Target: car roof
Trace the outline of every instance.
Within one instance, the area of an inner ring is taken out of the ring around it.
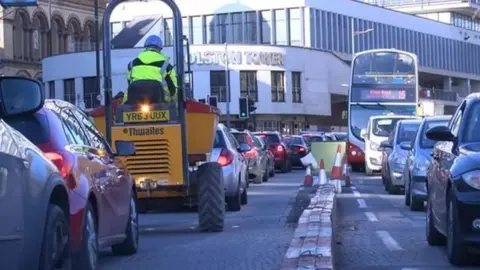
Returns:
[[[407,119],[412,118],[414,119],[419,117],[414,116],[398,115],[378,115],[376,116],[371,116],[370,118],[371,120],[382,119],[394,119],[403,118]]]
[[[399,122],[404,123],[408,123],[406,124],[411,123],[409,124],[421,123],[422,119],[410,119],[406,120],[402,120]]]

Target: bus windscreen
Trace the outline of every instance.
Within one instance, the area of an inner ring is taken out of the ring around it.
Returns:
[[[352,84],[371,84],[394,85],[416,85],[415,59],[409,55],[395,52],[376,52],[374,53],[363,54],[356,57],[353,66],[353,73]]]

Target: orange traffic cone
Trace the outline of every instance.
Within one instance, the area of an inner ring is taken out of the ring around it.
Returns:
[[[325,169],[324,161],[325,160],[321,159],[320,164],[319,181],[319,183],[320,185],[327,184],[327,177]]]
[[[341,147],[342,146],[338,145],[334,161],[334,163],[333,167],[331,171],[331,180],[337,180],[342,178],[342,167],[341,160],[342,162],[341,151]]]
[[[311,167],[309,165],[306,170],[305,179],[304,177],[304,182],[303,186],[307,187],[311,187],[313,184],[313,179],[311,171]]]

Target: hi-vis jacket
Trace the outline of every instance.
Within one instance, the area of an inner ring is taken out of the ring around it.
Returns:
[[[169,59],[168,57],[157,51],[147,49],[139,54],[134,60],[129,63],[128,68],[128,73],[127,78],[129,83],[139,80],[155,80],[160,82],[163,87],[165,99],[166,102],[170,102],[174,99],[176,99],[177,93],[177,75],[175,70],[172,65],[168,63]],[[128,99],[128,91],[126,91],[123,100],[124,104]]]

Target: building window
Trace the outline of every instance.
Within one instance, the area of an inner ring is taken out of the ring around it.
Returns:
[[[301,92],[302,94],[301,87],[301,72],[292,72],[292,93],[293,97],[292,99],[293,103],[301,103],[302,101],[302,97]]]
[[[173,19],[169,18],[171,19],[165,19],[164,22],[164,46],[172,46],[173,34]]]
[[[287,45],[286,22],[286,15],[285,10],[281,9],[283,10],[275,10],[275,27],[276,38],[275,40],[277,45]]]
[[[230,26],[229,19],[229,14],[219,14],[218,16],[217,14],[218,22],[218,29],[219,41],[218,43],[222,44],[228,42],[228,36],[230,31],[229,26]]]
[[[215,35],[215,18],[213,15],[209,15],[205,17],[205,22],[204,27],[206,39],[207,44],[214,44],[216,40]]]
[[[256,102],[258,102],[258,96],[257,75],[257,71],[240,71],[240,92],[241,96],[247,96]]]
[[[270,44],[271,42],[272,21],[272,15],[270,11],[262,11],[261,14],[261,23],[262,21],[261,30],[261,43],[264,44]]]
[[[47,96],[51,99],[54,99],[55,97],[55,81],[50,81],[49,83],[48,81],[49,89],[49,96]]]
[[[301,17],[301,13],[300,15],[301,10],[299,8],[295,9],[291,9],[289,10],[290,14],[290,30],[289,28],[290,34],[290,44],[293,46],[303,46],[302,42],[302,32]]]
[[[111,37],[112,39],[122,31],[123,27],[122,22],[112,22],[111,25]]]
[[[83,99],[85,104],[85,108],[94,108],[100,105],[100,101],[96,98],[100,95],[100,91],[101,90],[97,89],[96,76],[94,77],[84,77],[83,80],[83,86],[84,88],[83,93],[84,97]]]
[[[203,44],[203,34],[202,21],[202,17],[198,16],[194,17],[192,17],[192,35],[193,33],[191,44]]]
[[[187,37],[188,40],[190,40],[190,33],[189,22],[188,17],[183,17],[182,20],[182,29],[183,35]]]
[[[246,30],[245,43],[252,44],[256,44],[257,42],[257,12],[253,11],[254,12],[250,11],[251,12],[246,12],[246,17],[245,24]]]
[[[274,102],[285,102],[285,73],[282,71],[272,71],[271,74],[271,101]]]
[[[227,101],[226,80],[225,71],[210,71],[210,95],[213,96],[217,96],[218,102],[225,102]]]
[[[232,20],[233,32],[232,30],[233,36],[233,43],[239,44],[243,43],[243,26],[242,13],[233,13],[232,16]]]
[[[76,100],[75,85],[75,80],[73,79],[65,79],[64,82],[64,100],[71,103],[75,105]]]

